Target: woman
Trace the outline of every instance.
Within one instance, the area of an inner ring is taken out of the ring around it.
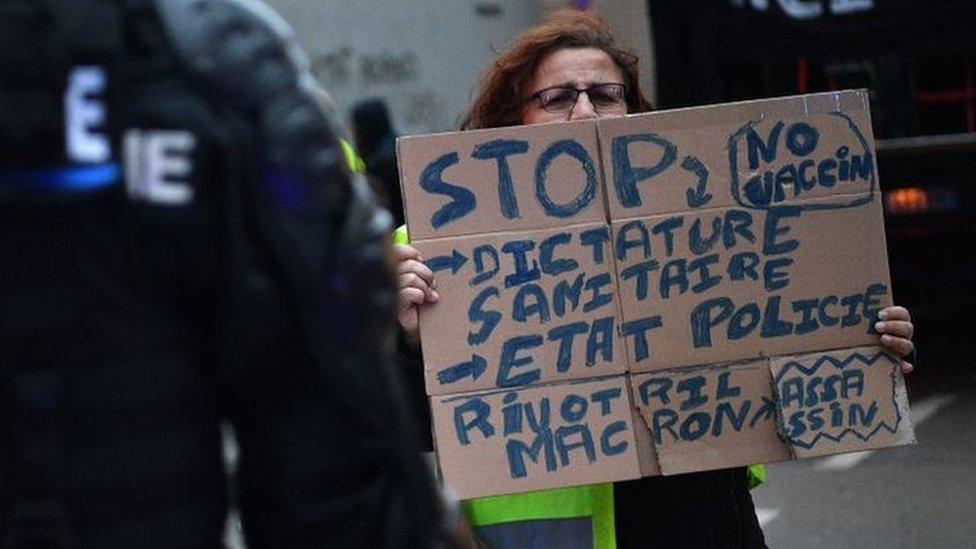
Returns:
[[[651,110],[639,86],[636,56],[617,47],[608,24],[589,12],[560,11],[544,23],[521,34],[506,51],[497,58],[484,77],[480,91],[462,123],[463,130],[619,116]],[[764,547],[764,542],[749,493],[745,467],[668,477],[654,477],[615,484],[613,492],[617,544],[621,547]],[[398,318],[407,347],[417,351],[418,345],[419,307],[439,301],[432,271],[423,264],[419,252],[410,246],[397,246],[399,297]],[[906,309],[892,306],[880,312],[881,344],[902,358],[911,352],[913,327]],[[903,361],[902,372],[909,372],[913,365]],[[563,546],[556,542],[545,546]]]

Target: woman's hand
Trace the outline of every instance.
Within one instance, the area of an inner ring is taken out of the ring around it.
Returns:
[[[407,344],[413,351],[419,348],[419,307],[427,303],[435,303],[440,299],[434,288],[434,275],[432,270],[422,263],[422,258],[418,250],[408,245],[395,244],[394,249],[394,255],[396,266],[398,298],[397,311],[397,319]]]
[[[909,311],[905,307],[893,306],[880,310],[878,320],[874,326],[880,335],[881,344],[885,349],[899,357],[903,358],[911,354],[915,348],[912,340],[914,329]],[[906,360],[901,360],[901,370],[904,375],[913,370],[914,365]]]

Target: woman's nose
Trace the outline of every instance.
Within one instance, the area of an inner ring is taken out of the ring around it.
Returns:
[[[570,114],[569,120],[580,120],[596,118],[598,117],[596,110],[589,99],[588,93],[584,92],[580,92],[577,98],[577,100]]]

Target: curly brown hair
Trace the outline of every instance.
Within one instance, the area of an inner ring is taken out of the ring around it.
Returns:
[[[622,71],[626,88],[626,101],[629,113],[650,111],[652,107],[640,88],[637,66],[638,58],[633,52],[623,49],[617,45],[611,28],[605,20],[592,12],[567,9],[563,9],[552,13],[544,22],[521,33],[512,42],[494,61],[481,78],[478,94],[460,124],[461,129],[476,129],[509,126],[521,124],[521,113],[524,102],[524,88],[534,76],[536,69],[545,56],[555,50],[563,48],[597,48],[608,54]]]

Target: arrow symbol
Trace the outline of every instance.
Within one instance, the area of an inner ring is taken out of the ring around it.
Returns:
[[[487,363],[485,359],[477,354],[473,354],[471,361],[460,363],[444,369],[437,373],[438,382],[443,385],[451,384],[468,377],[476,380],[487,370]]]
[[[451,255],[440,256],[429,259],[426,263],[431,270],[435,272],[450,269],[453,274],[457,274],[460,269],[467,261],[467,257],[455,250],[454,249]]]
[[[703,206],[711,200],[713,196],[707,192],[707,185],[709,173],[707,168],[702,164],[700,160],[692,156],[685,156],[681,164],[681,168],[694,174],[698,177],[698,181],[695,187],[686,191],[686,197],[690,208],[697,208]]]
[[[749,424],[750,428],[754,428],[757,422],[762,421],[766,421],[774,417],[777,409],[775,401],[764,396],[762,399],[762,403],[753,416]]]

